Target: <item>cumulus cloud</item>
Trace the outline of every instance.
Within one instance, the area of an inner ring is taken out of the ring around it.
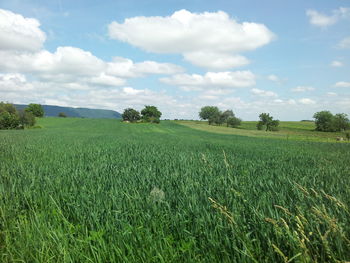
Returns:
[[[263,24],[245,22],[240,23],[233,19],[226,13],[221,11],[217,12],[192,13],[186,10],[181,10],[174,13],[170,16],[162,17],[146,17],[142,16],[125,19],[123,23],[113,22],[109,25],[109,36],[113,39],[123,41],[150,52],[159,53],[177,53],[182,54],[186,60],[196,65],[208,68],[221,69],[245,65],[250,62],[244,57],[238,55],[238,52],[254,50],[272,41],[274,34]],[[204,59],[206,54],[209,58]]]
[[[310,86],[298,86],[296,87],[291,89],[292,92],[301,92],[312,91],[316,89]]]
[[[40,25],[39,21],[33,18],[26,18],[19,14],[16,14],[8,10],[0,9],[0,50],[10,50],[33,51],[40,50],[46,38],[46,34],[40,29]]]
[[[340,61],[335,61],[337,60],[333,61],[332,61],[330,65],[330,66],[335,67],[342,67],[343,65],[344,64]]]
[[[350,88],[350,82],[340,81],[334,84],[335,89],[336,88]]]
[[[310,9],[306,11],[306,14],[309,18],[309,22],[313,25],[321,27],[327,27],[332,25],[336,23],[341,19],[346,18],[350,16],[350,8],[348,8],[340,7],[339,9],[333,10],[331,15],[327,15],[319,12],[315,10]]]
[[[300,103],[306,105],[313,105],[317,103],[313,100],[308,98],[302,98],[297,101]]]
[[[337,46],[340,48],[345,49],[350,48],[350,37],[347,37],[345,38],[339,42]]]
[[[195,74],[189,75],[191,74],[178,74],[168,78],[161,78],[160,81],[166,84],[178,86],[186,86],[184,87],[193,86],[200,86],[202,87],[209,86],[233,88],[240,88],[249,87],[255,85],[255,76],[252,72],[248,71],[236,71],[234,72],[208,72],[204,75]]]
[[[278,97],[278,96],[275,92],[263,90],[255,88],[254,87],[251,91],[253,94],[261,97]]]

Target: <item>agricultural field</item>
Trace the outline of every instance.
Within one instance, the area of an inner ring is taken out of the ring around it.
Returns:
[[[315,131],[315,123],[310,121],[281,121],[279,127],[279,131],[270,132],[266,132],[263,130],[257,130],[256,126],[258,122],[254,121],[243,121],[239,127],[235,128],[226,127],[226,125],[219,126],[211,125],[209,126],[207,121],[175,121],[178,123],[194,129],[216,133],[226,134],[239,135],[254,137],[260,137],[280,139],[287,140],[294,140],[326,142],[336,142],[338,137],[341,137],[345,140],[342,142],[348,142],[346,138],[346,134],[343,132],[325,132]]]
[[[198,124],[185,125],[172,121],[163,121],[159,124],[129,124],[114,120],[67,118],[45,118],[39,120],[38,129],[0,131],[0,262],[345,262],[350,261],[350,144],[307,140],[294,140],[212,132],[208,132],[208,125],[203,130],[191,127]],[[247,128],[232,131],[256,132]]]

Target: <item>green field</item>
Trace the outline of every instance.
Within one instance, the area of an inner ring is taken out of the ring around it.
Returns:
[[[315,126],[314,122],[281,121],[279,127],[279,131],[267,132],[263,130],[259,131],[256,127],[257,121],[243,121],[241,125],[237,128],[232,128],[224,126],[226,125],[220,126],[208,125],[208,122],[204,121],[175,121],[178,123],[194,129],[216,133],[240,135],[254,137],[260,137],[280,139],[287,140],[296,140],[326,142],[336,142],[338,137],[343,137],[344,141],[342,142],[346,142],[346,136],[344,132],[323,132],[315,131]]]
[[[343,262],[350,261],[350,144],[314,142],[310,140],[286,140],[215,133],[190,128],[172,121],[164,121],[159,124],[127,124],[115,120],[64,118],[47,118],[39,120],[40,129],[0,131],[0,262]]]

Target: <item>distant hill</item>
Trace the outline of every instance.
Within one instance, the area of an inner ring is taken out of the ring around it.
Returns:
[[[42,105],[43,108],[45,113],[45,116],[52,117],[57,117],[60,112],[66,113],[67,117],[73,117],[94,118],[103,118],[108,119],[121,118],[121,114],[115,111],[111,110],[81,108],[65,107],[49,105]],[[27,105],[15,104],[14,103],[15,106],[18,110],[23,109],[27,107]]]

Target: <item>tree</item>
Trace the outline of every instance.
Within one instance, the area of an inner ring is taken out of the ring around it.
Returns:
[[[24,110],[20,110],[18,113],[20,123],[23,128],[27,126],[34,126],[36,121],[35,118],[35,116],[30,112],[28,112]]]
[[[335,114],[333,118],[333,126],[334,130],[339,131],[344,131],[348,129],[350,129],[350,122],[348,118],[347,119],[347,114],[343,113],[337,113],[339,114]]]
[[[152,106],[145,106],[145,108],[141,111],[142,117],[142,118],[145,122],[158,123],[160,122],[160,118],[162,114],[157,108],[158,107]]]
[[[14,129],[19,127],[20,123],[20,122],[17,110],[16,109],[13,104],[9,103],[0,102],[0,129]]]
[[[0,129],[14,129],[23,128],[27,126],[33,126],[35,123],[35,118],[33,114],[32,113],[21,110],[22,111],[17,111],[17,110],[13,104],[9,103],[0,102]]]
[[[238,118],[234,116],[231,117],[230,117],[226,120],[227,126],[227,127],[231,127],[234,128],[240,125],[241,123],[241,119]]]
[[[264,125],[266,127],[266,131],[274,131],[278,130],[279,122],[279,120],[273,120],[273,117],[271,116],[267,113],[261,113],[259,116],[260,120],[257,124],[257,128],[258,130],[262,130]]]
[[[333,118],[334,118],[333,114],[329,111],[319,111],[321,112],[316,112],[313,116],[315,119],[316,130],[319,131],[335,131],[335,129],[333,126]]]
[[[227,122],[230,117],[235,117],[235,116],[232,110],[227,110],[223,112],[220,115],[220,124],[224,123],[228,123]]]
[[[68,116],[63,112],[60,112],[58,115],[58,117],[63,117],[64,118]]]
[[[140,114],[137,110],[130,108],[126,108],[128,109],[124,109],[124,111],[122,115],[123,122],[124,121],[126,121],[135,122],[141,119]]]
[[[26,107],[25,111],[30,112],[36,117],[42,117],[44,116],[44,112],[43,107],[39,104],[35,104],[31,103],[33,104],[29,104],[27,108]]]
[[[200,112],[199,113],[199,117],[204,120],[208,120],[209,125],[213,123],[217,123],[220,118],[220,114],[221,116],[220,110],[215,106],[204,106],[206,107],[202,107]]]

